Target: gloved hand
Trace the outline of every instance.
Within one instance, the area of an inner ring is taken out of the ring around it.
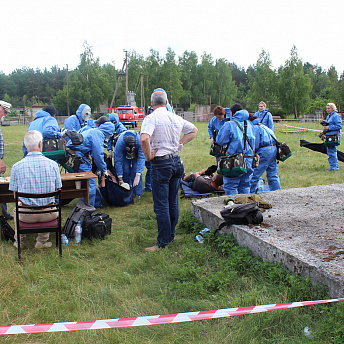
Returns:
[[[114,151],[110,150],[108,152],[108,156],[111,160],[113,157],[113,152]]]
[[[62,132],[62,137],[66,137],[67,135],[68,129],[64,129]]]
[[[133,182],[133,187],[136,187],[139,183],[141,175],[140,173],[136,173],[136,175]]]
[[[119,175],[117,176],[119,181],[119,185],[122,185],[124,183],[122,177],[124,176],[121,175]]]
[[[101,173],[98,169],[95,174],[99,177],[101,176]]]
[[[214,140],[213,136],[211,139],[210,137],[210,143],[213,144]]]

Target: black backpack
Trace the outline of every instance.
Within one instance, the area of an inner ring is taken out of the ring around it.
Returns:
[[[83,228],[84,228],[84,224],[83,223],[85,218],[91,215],[96,209],[92,206],[82,200],[80,200],[70,214],[66,222],[62,231],[69,238],[74,237],[74,233],[75,227],[80,220],[82,227]]]
[[[11,240],[13,243],[15,240],[15,232],[11,226],[8,223],[6,219],[3,215],[0,215],[1,229],[1,236],[2,240],[7,240],[5,241]]]
[[[82,237],[86,238],[90,240],[94,238],[104,240],[106,235],[111,234],[111,230],[112,220],[107,213],[94,213],[86,216],[83,222],[82,227],[83,228],[82,233]]]
[[[218,229],[215,230],[214,235],[220,230],[224,227],[234,224],[241,225],[256,224],[260,224],[263,220],[263,216],[261,212],[257,202],[252,203],[235,204],[220,211],[221,215],[226,222],[221,223]]]

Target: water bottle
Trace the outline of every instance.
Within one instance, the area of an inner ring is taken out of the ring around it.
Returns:
[[[211,232],[211,229],[207,228],[205,228],[198,233],[203,234],[208,232]]]
[[[62,234],[61,237],[61,243],[67,246],[69,246],[69,241],[66,235],[64,234]]]
[[[257,193],[260,194],[262,194],[264,190],[264,186],[265,184],[262,178],[260,177],[259,181],[258,182],[258,189]]]
[[[74,235],[74,240],[75,244],[81,244],[82,230],[81,221],[78,221],[78,222],[75,228]]]
[[[196,239],[198,242],[202,244],[203,242],[203,237],[200,235],[196,235]]]

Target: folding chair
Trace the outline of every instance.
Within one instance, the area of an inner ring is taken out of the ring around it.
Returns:
[[[56,232],[56,247],[59,246],[59,253],[60,257],[62,256],[61,233],[62,235],[61,222],[61,209],[62,205],[61,198],[61,189],[56,191],[47,193],[38,193],[34,194],[30,193],[15,192],[16,216],[16,221],[18,254],[19,262],[21,261],[20,234],[43,233],[52,232]],[[19,197],[24,198],[45,198],[54,197],[57,204],[53,205],[58,213],[58,217],[54,220],[47,222],[27,223],[19,220],[19,214],[31,214],[34,212],[35,215],[40,214],[44,214],[51,213],[52,205],[39,206],[35,206],[19,205]]]

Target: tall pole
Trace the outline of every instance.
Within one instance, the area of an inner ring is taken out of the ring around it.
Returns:
[[[141,108],[144,107],[144,94],[143,79],[143,73],[141,70]]]
[[[124,49],[124,51],[126,55],[125,59],[126,65],[126,72],[125,70],[126,78],[125,95],[125,101],[126,101],[125,105],[129,104],[128,103],[128,51],[125,51]]]
[[[69,117],[70,115],[69,100],[69,76],[68,67],[68,63],[67,65],[67,113]]]

